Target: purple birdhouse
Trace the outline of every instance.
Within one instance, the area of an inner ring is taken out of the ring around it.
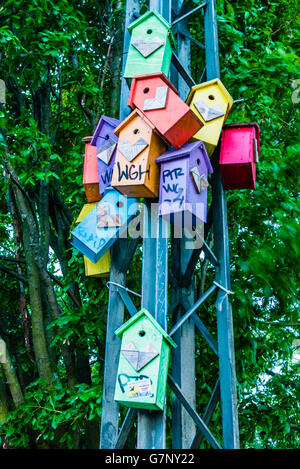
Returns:
[[[106,188],[111,185],[111,181],[116,153],[118,138],[114,133],[115,128],[119,125],[120,121],[117,119],[105,116],[102,116],[100,119],[90,144],[96,146],[97,150],[97,160],[99,180],[99,193],[103,194]]]
[[[207,213],[207,201],[208,175],[213,171],[205,146],[202,141],[189,143],[176,150],[172,148],[155,160],[161,165],[160,176],[159,212],[162,217],[168,219],[173,224],[190,227],[206,221]]]

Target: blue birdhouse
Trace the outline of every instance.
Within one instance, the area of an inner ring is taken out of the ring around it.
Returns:
[[[135,215],[137,211],[137,200],[133,198],[128,199],[112,187],[108,187],[105,191],[103,198],[76,227],[71,234],[71,244],[79,250],[84,255],[94,263],[98,261],[117,239],[122,236],[127,229],[129,223]]]

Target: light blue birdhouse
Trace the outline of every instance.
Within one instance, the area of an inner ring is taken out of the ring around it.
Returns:
[[[93,262],[96,263],[119,237],[121,237],[127,229],[129,223],[135,215],[137,211],[137,200],[133,198],[128,199],[112,187],[108,187],[105,191],[103,198],[77,226],[71,233],[71,244],[79,250],[84,255]]]

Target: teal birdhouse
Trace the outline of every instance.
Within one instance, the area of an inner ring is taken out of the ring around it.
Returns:
[[[122,338],[114,400],[125,406],[153,410],[163,410],[165,399],[169,359],[171,347],[177,347],[174,342],[146,309],[142,309],[118,329],[114,332],[117,336]]]
[[[128,79],[138,75],[158,72],[162,72],[168,77],[173,49],[176,49],[176,42],[169,23],[157,12],[150,10],[132,23],[128,28],[131,36],[126,65],[124,73],[124,77]]]

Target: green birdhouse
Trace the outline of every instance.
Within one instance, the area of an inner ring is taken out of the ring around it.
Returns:
[[[157,12],[150,10],[132,23],[128,28],[131,35],[130,43],[124,75],[125,78],[130,79],[135,76],[158,72],[162,72],[168,77],[173,49],[176,49],[176,42],[169,23]]]
[[[174,342],[150,314],[146,309],[142,309],[118,329],[114,332],[117,336],[122,338],[114,400],[125,406],[153,410],[163,410],[165,399],[168,368],[171,347],[177,347]]]

